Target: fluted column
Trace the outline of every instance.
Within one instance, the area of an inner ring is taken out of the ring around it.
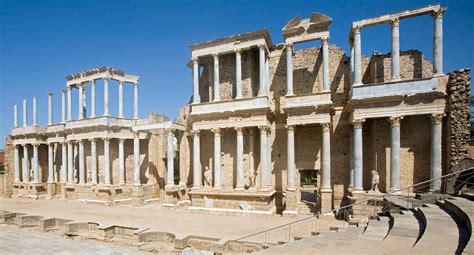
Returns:
[[[193,103],[200,103],[199,86],[199,70],[198,59],[197,57],[192,59],[193,65]]]
[[[361,85],[362,83],[361,61],[361,40],[360,27],[355,27],[354,29],[353,27],[354,39],[354,81],[353,85]]]
[[[353,139],[354,137],[354,191],[362,191],[363,189],[362,183],[363,175],[363,149],[362,134],[363,122],[366,120],[360,119],[356,119],[352,121],[352,122],[354,130]]]
[[[17,105],[14,105],[14,109],[13,120],[14,128],[17,128],[18,126],[18,109]]]
[[[119,139],[119,184],[125,184],[125,169],[124,152],[124,139]]]
[[[434,21],[434,27],[433,50],[433,67],[434,75],[441,75],[444,73],[443,70],[443,15],[445,11],[445,9],[441,9],[438,11],[433,13]]]
[[[106,185],[110,185],[111,183],[110,163],[110,153],[109,148],[110,150],[109,141],[110,143],[110,138],[106,137],[107,138],[103,138],[104,144],[104,163],[103,167],[104,183]]]
[[[202,174],[200,158],[200,131],[198,130],[192,130],[193,138],[193,188],[201,188],[202,186]]]
[[[67,88],[67,102],[68,100],[67,104],[68,106],[67,109],[67,119],[68,121],[72,120],[72,93],[71,89],[72,89],[69,85]]]
[[[123,81],[119,81],[118,84],[118,100],[119,116],[117,117],[122,118],[123,118],[124,114],[123,116]]]
[[[33,146],[33,171],[34,181],[35,183],[39,183],[40,181],[39,171],[38,156],[38,144],[34,143]]]
[[[33,97],[33,126],[38,126],[38,119],[37,106],[37,102],[36,97]]]
[[[95,80],[91,80],[91,113],[90,117],[95,117],[96,115],[96,105],[95,84]]]
[[[91,180],[92,184],[96,184],[98,183],[98,179],[97,162],[97,153],[96,140],[93,138],[89,140],[91,144]]]
[[[295,149],[294,130],[294,126],[287,126],[287,180],[287,189],[289,190],[293,190],[296,188],[295,181],[296,172],[295,157]]]
[[[267,172],[266,181],[267,185],[269,188],[273,186],[272,183],[272,175],[271,173],[273,169],[272,168],[272,138],[271,129],[270,126],[267,130],[267,152],[266,150],[267,156]]]
[[[220,90],[219,71],[219,56],[218,54],[214,54],[213,56],[214,64],[214,101],[220,101]]]
[[[85,185],[85,174],[84,149],[84,145],[82,140],[78,140],[79,148],[79,184],[83,185],[84,183]]]
[[[65,123],[66,119],[66,91],[64,88],[61,92],[61,123]]]
[[[18,150],[19,145],[14,145],[14,182],[16,183],[20,182],[20,164],[19,159],[20,161],[19,154],[19,148]]]
[[[84,97],[83,88],[82,84],[78,84],[78,119],[82,119],[84,118],[83,111],[84,106],[83,105],[84,102],[83,95]]]
[[[442,175],[442,170],[441,166],[442,160],[442,122],[444,114],[432,114],[431,118],[432,122],[431,133],[431,154],[430,175],[430,179],[439,178],[430,182],[430,192],[436,192],[440,191],[441,187],[441,179],[439,179]]]
[[[399,37],[399,18],[393,18],[391,21],[391,75],[391,79],[392,81],[396,81],[400,80],[400,48],[399,46],[400,42]]]
[[[53,152],[54,144],[50,143],[48,143],[48,181],[46,182],[50,183],[54,183],[54,165]]]
[[[140,133],[136,132],[134,134],[134,180],[133,186],[134,185],[138,186],[141,185],[140,172],[140,149],[139,134]]]
[[[236,133],[237,137],[236,142],[237,146],[236,151],[237,155],[236,156],[236,189],[239,190],[243,190],[244,188],[245,182],[245,178],[243,166],[243,152],[244,146],[243,131],[241,127],[236,127]]]
[[[259,91],[258,95],[261,96],[266,95],[266,94],[267,88],[266,90],[265,72],[266,68],[265,67],[265,57],[266,59],[265,52],[265,45],[259,45],[259,87]]]
[[[23,182],[25,183],[29,183],[30,181],[29,155],[28,150],[28,144],[24,144],[23,147]]]
[[[109,98],[108,91],[109,93],[108,86],[109,78],[105,78],[103,79],[104,83],[104,105],[103,116],[109,116]]]
[[[135,83],[134,84],[134,119],[138,119],[139,117],[138,98],[139,97],[138,92],[138,82],[137,82]]]
[[[349,150],[350,152],[349,156],[350,154],[349,179],[349,183],[348,187],[352,189],[354,186],[354,140],[353,129],[350,133],[350,140],[349,138],[350,146]]]
[[[263,189],[267,188],[268,184],[267,182],[268,168],[267,164],[268,164],[267,156],[267,151],[268,147],[267,142],[267,137],[268,127],[266,126],[261,126],[259,127],[260,131],[260,188]]]
[[[354,46],[354,42],[352,41],[350,41],[350,74],[350,84],[353,84],[354,82],[354,74],[355,64],[354,57],[355,59],[354,53],[355,55]]]
[[[237,49],[236,51],[235,49],[236,57],[236,99],[238,99],[242,98],[242,74],[241,70],[242,66],[241,61],[241,49]]]
[[[214,134],[214,188],[218,190],[221,186],[221,129],[217,128],[211,130]]]
[[[67,150],[68,156],[68,176],[67,183],[70,184],[74,184],[74,162],[73,158],[74,152],[74,147],[71,140],[67,142],[68,146]]]
[[[48,93],[48,125],[52,125],[53,123],[53,93]]]
[[[167,181],[166,185],[171,186],[175,185],[174,180],[174,150],[173,146],[174,140],[174,129],[167,129]]]
[[[289,96],[294,95],[293,86],[293,44],[290,43],[285,45],[286,50],[287,66],[287,91],[286,95]]]
[[[27,103],[26,99],[23,99],[23,113],[22,117],[23,121],[23,127],[27,127]]]
[[[395,117],[390,117],[389,119],[391,126],[391,147],[390,174],[390,192],[396,192],[400,190],[400,122],[402,117],[397,116]]]
[[[330,145],[330,141],[331,123],[323,123],[322,126],[322,162],[321,160],[322,166],[322,189],[324,189],[328,190],[332,189],[331,182],[331,172]]]
[[[321,38],[322,45],[323,67],[323,91],[328,91],[330,90],[329,77],[329,56],[328,41],[329,37],[330,36]]]
[[[60,176],[60,182],[65,184],[66,182],[67,184],[67,165],[68,167],[67,160],[67,144],[63,142],[62,144],[61,142],[61,150],[62,148],[61,154],[62,160]]]

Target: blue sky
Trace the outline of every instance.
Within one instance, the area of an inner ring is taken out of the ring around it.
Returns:
[[[194,43],[265,28],[269,30],[274,43],[282,43],[281,29],[287,21],[297,15],[307,18],[313,11],[323,13],[333,18],[330,43],[335,44],[347,51],[349,29],[352,21],[437,3],[448,7],[444,20],[444,71],[472,66],[474,57],[473,49],[474,1],[465,0],[451,1],[274,1],[148,1],[144,0],[126,1],[85,0],[81,1],[12,1],[0,0],[0,148],[4,147],[4,137],[9,133],[13,123],[13,104],[19,104],[19,118],[21,126],[21,102],[24,97],[28,100],[30,120],[32,97],[37,95],[40,125],[45,125],[47,121],[47,92],[54,92],[54,122],[60,122],[60,91],[65,85],[65,75],[105,65],[117,68],[140,76],[140,115],[143,119],[150,112],[156,112],[176,118],[180,106],[188,102],[192,93],[192,82],[191,71],[186,65],[191,56],[189,46]],[[420,49],[431,61],[432,47],[433,19],[425,16],[409,20],[402,20],[400,26],[401,50]],[[386,25],[362,30],[363,55],[369,55],[375,50],[387,53],[390,49],[390,27]],[[133,100],[132,87],[125,87],[125,115],[133,115]],[[118,114],[117,86],[110,86],[110,114]],[[101,86],[97,86],[97,112],[102,114]],[[73,93],[73,117],[77,115],[77,96]],[[303,45],[307,47],[320,43]]]

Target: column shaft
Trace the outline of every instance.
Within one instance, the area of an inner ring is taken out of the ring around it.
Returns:
[[[294,95],[293,84],[293,48],[292,50],[293,45],[291,44],[287,44],[286,46],[286,50],[287,68],[287,91],[286,95],[289,96]]]
[[[84,183],[85,185],[85,174],[84,149],[84,144],[82,140],[80,140],[78,141],[79,145],[79,184],[83,185]]]
[[[169,131],[168,129],[167,142],[167,183],[165,183],[169,186],[173,186],[175,184],[174,181],[174,150],[173,146],[174,138],[173,130],[171,128]]]
[[[67,121],[72,120],[72,93],[71,88],[69,85],[67,88],[67,102],[68,100],[67,105],[68,105],[67,110]]]
[[[361,85],[362,83],[361,62],[361,39],[360,28],[356,27],[353,31],[354,33],[354,80],[353,85]]]
[[[134,83],[134,119],[138,119],[139,118],[138,101],[138,96],[139,98],[138,91],[138,83]]]
[[[23,127],[27,127],[27,103],[26,99],[23,99],[23,113],[22,117],[23,121]]]
[[[220,188],[221,186],[221,130],[219,129],[213,129],[212,131],[214,134],[214,188]]]
[[[442,122],[443,114],[433,114],[432,117],[431,140],[431,154],[430,175],[430,179],[439,178],[442,176],[442,170],[441,166],[442,160],[441,155],[442,157]],[[430,182],[430,191],[435,192],[440,191],[441,187],[441,179],[437,179]]]
[[[110,185],[111,183],[110,163],[110,153],[109,148],[110,150],[109,144],[110,138],[105,138],[103,139],[104,143],[104,164],[103,168],[104,182],[105,185]]]
[[[84,94],[83,92],[83,88],[82,84],[78,84],[78,119],[82,119],[84,118],[83,111],[84,106],[83,105],[84,100],[83,98]]]
[[[353,137],[354,139],[354,190],[357,191],[362,191],[363,187],[362,188],[363,168],[363,152],[362,135],[362,131],[363,121],[361,120],[355,120],[353,121],[354,131]]]
[[[355,55],[354,57],[355,51],[354,53],[354,48],[353,41],[350,46],[351,57],[350,60],[350,83],[353,84],[355,79],[354,77],[355,61],[354,63]]]
[[[391,145],[390,176],[390,191],[395,192],[400,190],[400,123],[401,117],[390,117],[391,129]]]
[[[118,102],[119,100],[119,117],[122,118],[123,118],[124,114],[123,116],[123,81],[119,81],[119,92],[118,94],[119,98]]]
[[[350,160],[349,179],[349,187],[352,188],[354,187],[354,134],[353,129],[350,133],[350,154]]]
[[[244,143],[243,132],[242,128],[236,128],[237,139],[236,141],[237,145],[236,152],[237,153],[236,158],[236,187],[238,189],[244,189],[245,182],[245,178],[243,166],[243,155]]]
[[[322,38],[322,45],[323,65],[323,91],[328,91],[330,90],[329,77],[329,55],[328,42],[328,38]]]
[[[52,93],[48,93],[48,125],[52,125],[53,123],[53,101],[52,103],[53,97],[52,99],[53,94]]]
[[[37,106],[37,102],[36,97],[33,97],[33,126],[38,126],[38,121]]]
[[[61,123],[65,123],[66,119],[66,91],[63,89],[61,93]]]
[[[259,48],[259,91],[258,95],[261,96],[266,95],[266,91],[265,72],[266,68],[265,67],[265,47],[264,45],[260,45]]]
[[[14,121],[13,121],[14,123],[14,128],[17,128],[18,126],[18,109],[17,105],[14,105],[14,115],[13,113],[14,117],[13,115],[14,119],[13,117]]]
[[[235,51],[236,55],[236,98],[238,99],[242,98],[242,76],[241,67],[242,69],[241,62],[241,51],[240,49]]]
[[[193,187],[196,188],[201,188],[202,186],[202,175],[200,157],[200,136],[199,138],[200,133],[199,130],[193,130]]]
[[[67,183],[67,148],[66,146],[67,144],[63,142],[62,144],[61,142],[61,147],[62,151],[61,152],[62,162],[61,166],[60,179],[61,183]]]
[[[200,103],[199,86],[199,69],[198,60],[197,58],[193,58],[193,98],[193,103]]]
[[[125,140],[121,139],[119,141],[119,184],[125,184],[125,168],[124,151],[124,141]]]
[[[400,79],[400,51],[399,42],[400,44],[399,35],[399,20],[398,18],[394,18],[391,22],[391,35],[392,33],[391,40],[391,80],[396,81]]]
[[[109,116],[109,104],[108,99],[109,101],[108,90],[108,79],[104,79],[104,105],[103,116]]]
[[[136,133],[134,135],[134,180],[134,185],[141,185],[140,174],[140,148],[139,135],[140,134]]]
[[[18,150],[19,145],[14,145],[14,182],[16,182],[16,183],[20,182],[20,171],[19,152],[19,148]]]
[[[331,123],[323,123],[322,128],[322,162],[321,160],[322,166],[322,189],[328,189],[326,190],[332,189],[331,182],[331,170],[330,149],[330,133]]]
[[[98,182],[98,178],[97,180],[98,175],[97,166],[97,150],[95,138],[90,140],[91,146],[91,180],[92,184],[97,184]]]
[[[296,185],[295,184],[296,169],[295,160],[295,146],[294,131],[294,127],[292,126],[288,126],[287,129],[287,172],[287,188],[290,189],[295,189]]]
[[[220,101],[220,90],[219,71],[219,55],[213,55],[214,63],[214,101]]]
[[[35,183],[39,183],[40,181],[39,171],[38,158],[38,144],[33,144],[33,167],[34,181]]]
[[[90,117],[95,117],[96,115],[96,103],[95,86],[95,80],[91,80],[91,113]]]
[[[68,145],[67,151],[68,155],[68,176],[67,183],[70,184],[74,184],[74,161],[73,157],[74,153],[74,147],[71,141],[67,143]]]
[[[432,15],[434,15],[434,28],[433,51],[433,59],[434,57],[433,69],[435,75],[439,75],[443,74],[443,14],[445,10],[443,9],[442,9]]]
[[[25,144],[23,146],[23,182],[26,183],[30,182],[30,176],[29,159],[28,146],[29,145]]]
[[[49,143],[48,146],[48,183],[54,183],[54,163],[53,154],[54,144]]]
[[[261,127],[260,128],[260,188],[265,188],[268,186],[267,179],[267,172],[268,168],[267,163],[268,165],[267,154],[268,147],[267,144],[267,131],[268,127],[263,126]]]

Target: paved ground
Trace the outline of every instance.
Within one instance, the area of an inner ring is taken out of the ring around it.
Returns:
[[[73,240],[50,233],[44,233],[33,231],[26,229],[20,229],[12,225],[0,225],[0,253],[5,255],[9,254],[13,254],[17,255],[22,254],[100,254],[112,254],[116,255],[123,254],[151,254],[139,250],[134,247],[124,248],[126,247],[111,246],[111,244],[104,245],[104,244],[97,241],[81,240]]]
[[[80,221],[94,221],[105,225],[110,224],[115,224],[138,227],[147,228],[158,231],[169,232],[180,236],[194,235],[227,239],[234,239],[251,234],[296,220],[306,216],[300,216],[297,218],[284,218],[278,215],[262,218],[252,217],[230,216],[212,215],[200,213],[191,213],[184,209],[172,210],[163,208],[157,203],[145,205],[138,207],[130,205],[122,205],[110,207],[94,204],[86,204],[82,202],[75,201],[53,200],[11,199],[0,198],[0,210],[4,210],[48,217],[55,217]]]

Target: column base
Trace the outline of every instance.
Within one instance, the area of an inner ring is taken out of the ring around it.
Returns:
[[[287,189],[285,196],[285,210],[283,211],[283,215],[289,215],[293,216],[298,214],[299,195],[296,189],[290,188],[292,189]]]
[[[237,187],[233,190],[238,191],[243,191],[244,189],[244,187]]]
[[[325,189],[321,189],[320,194],[321,213],[329,213],[333,208],[333,193],[332,189],[327,189],[327,188]]]
[[[56,194],[56,183],[48,183],[47,186],[47,199],[52,199]]]

